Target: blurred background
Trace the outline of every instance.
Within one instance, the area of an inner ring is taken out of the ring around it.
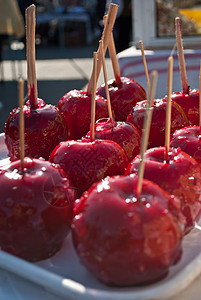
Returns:
[[[10,111],[17,106],[17,81],[20,75],[26,80],[26,49],[25,26],[25,9],[31,4],[36,4],[36,69],[38,85],[38,95],[48,103],[56,105],[61,97],[71,89],[85,89],[92,72],[92,63],[93,51],[98,50],[98,44],[103,28],[103,15],[107,13],[108,7],[111,2],[119,5],[118,13],[113,32],[121,71],[124,76],[130,75],[137,80],[138,78],[133,69],[127,72],[126,65],[136,61],[142,66],[141,54],[138,50],[139,40],[142,40],[148,55],[158,55],[159,51],[167,51],[163,53],[170,53],[175,44],[175,29],[174,20],[176,16],[180,16],[184,44],[184,48],[195,50],[195,76],[198,76],[201,55],[199,51],[201,39],[201,1],[191,0],[122,0],[118,1],[96,0],[39,0],[35,1],[25,0],[0,0],[0,132],[2,132]],[[107,52],[106,59],[109,80],[114,77],[110,60]],[[103,82],[103,76],[100,75],[98,85]],[[144,76],[142,68],[140,77]],[[28,92],[25,85],[25,94]]]

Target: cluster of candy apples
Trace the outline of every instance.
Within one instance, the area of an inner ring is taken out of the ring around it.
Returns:
[[[1,249],[30,260],[42,259],[54,254],[61,246],[63,240],[69,230],[69,224],[72,222],[72,229],[73,243],[82,263],[102,282],[112,285],[125,286],[145,284],[157,281],[167,275],[170,266],[178,261],[182,252],[182,239],[193,227],[196,220],[198,220],[201,206],[200,200],[201,184],[201,168],[195,160],[178,149],[171,149],[168,155],[168,160],[164,155],[165,149],[161,147],[150,149],[145,154],[145,178],[143,182],[141,196],[137,195],[136,187],[138,179],[137,172],[140,159],[139,155],[140,144],[140,136],[135,127],[124,121],[103,120],[96,123],[95,137],[102,134],[106,140],[98,139],[91,141],[91,131],[81,139],[64,141],[59,143],[50,154],[50,163],[44,160],[30,159],[25,160],[25,174],[16,171],[19,167],[19,162],[13,162],[8,169],[2,170],[1,178],[17,178],[21,186],[26,185],[29,189],[24,191],[25,195],[21,196],[20,188],[10,180],[10,185],[1,180],[3,187],[7,185],[14,195],[5,201],[3,214],[5,218],[5,226],[1,228],[0,232],[7,232],[6,238],[3,234],[0,242],[4,243]],[[55,164],[60,165],[62,176],[66,189],[47,172],[47,168],[56,168]],[[38,250],[34,248],[31,242],[27,243],[35,226],[30,226],[36,223],[38,232],[33,233]],[[40,160],[41,167],[38,171],[31,171],[31,165],[36,165]],[[33,176],[37,177],[36,186],[37,195],[33,195],[33,180]],[[135,134],[134,143],[129,137],[127,143],[122,137],[130,136],[130,131]],[[138,148],[133,155],[129,144],[136,144]],[[23,239],[16,239],[16,223],[19,232]],[[123,144],[129,145],[127,152],[122,149]],[[55,189],[60,186],[63,196]],[[39,173],[49,174],[44,179]],[[72,209],[74,202],[74,216],[72,221]],[[37,224],[35,213],[40,217]],[[24,197],[27,201],[16,201]],[[45,201],[38,195],[45,195]],[[45,249],[45,253],[39,252],[41,248]],[[117,130],[124,128],[123,134]],[[115,135],[118,142],[113,142]],[[59,203],[59,208],[53,204]],[[49,249],[46,245],[51,242]],[[36,197],[37,201],[33,202]]]
[[[74,216],[72,224],[72,231],[73,241],[81,263],[101,281],[109,285],[126,286],[148,284],[160,280],[166,276],[170,267],[179,261],[182,253],[182,238],[193,229],[201,214],[201,166],[196,160],[178,148],[171,148],[167,151],[166,147],[158,146],[157,139],[153,131],[153,122],[161,122],[158,128],[163,127],[164,135],[160,142],[164,144],[165,136],[165,114],[168,98],[163,100],[155,100],[153,107],[153,117],[155,116],[151,126],[151,133],[148,144],[155,148],[148,149],[143,155],[144,169],[144,175],[140,195],[138,191],[139,171],[142,160],[142,153],[133,158],[126,170],[124,176],[107,177],[100,182],[96,183],[75,202],[74,209]],[[172,101],[171,105],[173,110],[172,116],[176,115],[175,124],[180,120],[179,126],[183,126],[188,119],[184,111],[177,103]],[[142,125],[148,101],[141,101],[132,109],[137,111],[135,121],[139,124],[137,117],[141,118],[140,129],[144,129]],[[185,104],[190,111],[191,103],[191,97],[187,98],[186,93],[180,92],[187,100]],[[198,111],[198,97],[196,97],[196,105],[195,116]],[[142,111],[136,109],[138,105],[142,107]]]
[[[0,169],[0,180],[1,194],[0,213],[2,221],[0,225],[0,246],[2,250],[13,254],[30,261],[36,261],[50,257],[60,249],[67,234],[69,233],[73,215],[73,205],[76,198],[75,190],[71,181],[68,176],[59,165],[55,165],[44,159],[48,159],[49,154],[60,141],[67,139],[67,127],[61,114],[57,108],[52,105],[46,105],[43,100],[37,98],[37,84],[35,76],[35,71],[33,57],[33,49],[35,49],[35,6],[33,5],[26,10],[27,28],[27,50],[28,78],[29,101],[23,106],[23,101],[24,87],[23,80],[19,81],[19,97],[20,107],[12,111],[5,126],[6,145],[8,146],[11,162]],[[22,134],[26,141],[22,151]],[[23,128],[21,120],[25,125],[25,135]],[[40,155],[44,157],[43,159],[39,159]],[[24,151],[26,155],[24,158]]]
[[[74,207],[74,216],[72,224],[72,233],[74,245],[82,264],[89,270],[101,281],[109,285],[124,286],[147,284],[161,279],[167,275],[170,266],[178,262],[181,256],[183,237],[193,229],[196,222],[200,219],[201,209],[201,166],[194,158],[177,148],[171,148],[162,147],[165,139],[165,119],[166,109],[168,98],[154,100],[153,107],[153,119],[150,132],[149,149],[144,154],[144,177],[140,194],[137,187],[139,180],[138,174],[142,158],[141,154],[133,158],[126,170],[124,176],[118,176],[108,177],[95,184],[76,201]],[[170,132],[174,132],[177,126],[181,128],[187,125],[197,124],[199,112],[199,91],[187,89],[171,94],[171,105],[172,111]],[[138,130],[142,132],[147,102],[144,100],[136,104],[127,118],[127,122],[132,119]],[[195,131],[195,126],[187,129],[190,130]]]
[[[73,243],[82,263],[100,280],[106,284],[122,286],[139,285],[155,282],[167,275],[170,266],[178,262],[182,252],[182,241],[185,234],[189,233],[200,216],[201,206],[201,168],[197,161],[179,149],[171,148],[167,155],[164,147],[160,147],[164,142],[164,126],[166,98],[154,101],[154,110],[149,145],[150,149],[145,153],[145,172],[140,195],[137,190],[140,145],[143,119],[146,108],[146,94],[144,88],[135,81],[128,78],[121,77],[109,83],[109,88],[114,118],[98,120],[95,126],[94,138],[90,129],[91,115],[91,102],[96,100],[96,119],[108,117],[107,99],[103,99],[105,88],[98,88],[96,97],[91,91],[70,91],[59,101],[57,108],[47,104],[37,98],[36,87],[36,80],[28,81],[29,100],[23,107],[25,122],[25,157],[23,167],[18,160],[20,156],[19,137],[19,108],[13,111],[5,125],[5,139],[12,162],[0,171],[0,184],[2,192],[0,211],[2,221],[0,225],[0,249],[31,261],[35,261],[49,257],[59,250],[66,235],[72,227]],[[189,124],[196,124],[199,92],[189,90],[175,94],[172,103],[172,132]],[[34,6],[26,11],[32,11]],[[30,74],[27,79],[32,80]]]
[[[153,135],[149,139],[154,147],[147,150],[144,155],[144,177],[140,195],[137,187],[139,180],[138,174],[143,155],[137,155],[129,164],[123,176],[116,176],[108,177],[92,186],[74,203],[74,216],[72,224],[72,232],[73,242],[81,263],[102,282],[109,285],[121,286],[144,285],[160,280],[166,276],[170,267],[179,261],[182,253],[182,245],[183,237],[193,229],[201,214],[201,166],[196,160],[178,148],[169,148],[168,153],[166,148],[153,143],[158,139]],[[161,116],[165,112],[166,100],[162,102]],[[179,107],[172,102],[172,107]],[[153,112],[158,108],[156,104]]]
[[[27,29],[27,53],[28,87],[29,99],[23,107],[12,110],[5,126],[5,142],[9,151],[11,163],[1,170],[0,177],[0,184],[4,189],[1,207],[2,222],[0,226],[0,245],[3,250],[31,261],[43,259],[53,255],[61,246],[64,239],[69,231],[72,218],[73,204],[76,199],[95,182],[112,175],[123,175],[133,152],[139,153],[138,144],[140,139],[138,133],[132,125],[117,124],[113,123],[114,132],[116,126],[118,131],[122,131],[120,138],[117,133],[113,138],[126,145],[128,157],[123,148],[114,141],[85,139],[73,140],[72,137],[76,135],[76,131],[80,131],[78,138],[82,136],[82,129],[85,135],[90,128],[90,114],[92,97],[81,91],[82,98],[73,90],[71,94],[76,94],[79,104],[76,118],[85,115],[77,129],[72,125],[72,130],[66,122],[66,117],[61,107],[65,108],[62,102],[70,103],[65,99],[60,101],[57,108],[52,105],[48,105],[37,96],[37,84],[35,70],[35,54],[33,50],[35,46],[34,35],[35,6],[31,5],[26,11]],[[25,133],[25,157],[22,164],[19,159],[21,155],[19,119],[23,110]],[[96,110],[97,118],[108,116],[105,98],[96,99]],[[76,100],[71,98],[72,110],[76,110]],[[125,144],[130,144],[129,135],[133,136],[134,144],[129,147]],[[127,142],[122,140],[123,133],[129,137]],[[77,120],[73,114],[73,123]],[[110,34],[112,29],[110,25]]]

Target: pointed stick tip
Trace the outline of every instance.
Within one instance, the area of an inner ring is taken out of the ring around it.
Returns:
[[[115,7],[113,8],[118,9],[119,5],[114,3],[112,3],[111,2],[110,7]]]
[[[27,11],[31,11],[35,10],[36,6],[33,4],[32,4],[26,8]]]
[[[174,61],[173,60],[173,58],[172,53],[168,58],[168,62]]]
[[[25,13],[26,17],[30,16],[34,16],[35,14],[36,8],[37,7],[33,4],[29,6],[25,9]]]

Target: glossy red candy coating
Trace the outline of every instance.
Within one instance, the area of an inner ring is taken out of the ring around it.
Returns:
[[[35,108],[39,107],[40,108],[45,106],[46,104],[43,99],[39,98],[37,100],[38,104],[37,105],[33,105],[31,104],[29,98],[26,102],[25,105],[29,106],[27,107]]]
[[[180,105],[184,111],[191,125],[199,125],[199,90],[193,89],[194,90],[189,90],[188,94],[182,92],[178,92],[172,93],[171,98],[174,101]]]
[[[94,183],[102,179],[107,176],[118,175],[124,174],[126,168],[129,162],[127,157],[123,149],[116,143],[112,141],[100,140],[95,140],[94,142],[78,140],[76,141],[70,140],[72,141],[61,142],[54,150],[50,156],[50,161],[54,163],[59,164],[70,177],[74,185],[77,190],[77,196],[79,197],[85,191]]]
[[[95,124],[95,139],[111,140],[115,142],[121,146],[124,150],[130,162],[138,153],[139,155],[140,151],[141,138],[138,131],[135,126],[129,123],[118,121],[112,121],[108,119],[99,119]],[[90,139],[90,132],[88,132],[86,137],[83,138]]]
[[[90,130],[91,114],[91,96],[89,97],[85,91],[79,90],[72,90],[63,96],[59,101],[57,106],[59,110],[63,113],[68,129],[68,140],[74,140],[81,139]],[[96,120],[102,118],[108,117],[108,111],[107,102],[103,97],[96,95],[96,111],[95,118]]]
[[[199,164],[194,159],[184,152],[177,148],[171,148],[169,154],[167,158],[165,156],[165,147],[160,147],[147,150],[144,157],[145,163],[145,167],[144,178],[148,179],[153,181],[170,194],[175,195],[181,202],[181,210],[185,217],[187,221],[186,226],[185,233],[188,233],[194,227],[195,221],[199,220],[201,209],[201,168]],[[127,169],[126,174],[137,173],[140,161],[140,157],[138,155],[129,165]],[[168,161],[166,160],[168,157]]]
[[[1,192],[0,203],[0,245],[1,249],[12,254],[30,261],[36,261],[48,258],[54,254],[60,249],[65,238],[69,232],[72,219],[73,206],[75,199],[75,191],[70,180],[62,169],[58,166],[51,164],[47,161],[39,159],[35,159],[25,158],[24,163],[24,172],[20,172],[20,160],[16,161],[5,167],[5,170],[0,170],[0,188]]]
[[[42,157],[48,160],[49,156],[52,151],[60,142],[68,139],[68,133],[66,124],[62,115],[56,107],[52,105],[45,104],[43,100],[40,100],[37,107],[31,106],[31,108],[28,101],[23,107],[25,126],[25,155],[33,158],[37,158]],[[11,160],[19,159],[20,155],[19,144],[19,108],[12,111],[5,125],[4,131],[5,133],[5,142],[8,149]]]
[[[163,146],[165,142],[165,131],[166,111],[166,107],[167,103],[165,99],[154,99],[152,119],[150,130],[149,140],[148,147],[150,148],[152,147]],[[135,126],[141,134],[142,132],[143,125],[147,102],[146,100],[137,103],[130,113],[127,118],[127,122],[129,122]],[[176,103],[172,102],[171,109],[171,134],[177,129],[181,128],[188,125],[188,121],[184,113],[180,107]]]
[[[74,216],[72,224],[72,233],[74,245],[81,263],[101,281],[109,285],[124,286],[148,284],[159,280],[166,276],[171,265],[177,262],[181,255],[181,241],[183,236],[184,220],[179,208],[179,202],[175,197],[165,193],[162,189],[152,182],[143,179],[141,199],[138,202],[136,195],[137,176],[116,176],[114,177],[108,177],[94,185],[75,202],[74,209]]]
[[[114,80],[109,80],[108,83],[110,97],[112,109],[114,110],[115,115],[115,119],[118,121],[126,121],[126,119],[132,108],[138,102],[142,100],[146,99],[146,92],[144,88],[137,82],[134,80],[130,78],[125,77],[121,77],[121,83],[117,85],[116,81]],[[102,97],[106,98],[105,84],[102,84],[97,90],[97,94],[101,95]]]
[[[191,156],[200,164],[201,164],[201,140],[200,127],[198,126],[189,126],[176,131],[172,134],[170,143],[171,147],[178,148],[178,147],[183,151],[190,155]]]

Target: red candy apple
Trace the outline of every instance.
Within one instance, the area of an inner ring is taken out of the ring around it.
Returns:
[[[167,101],[164,99],[154,99],[153,108],[152,121],[150,130],[149,141],[148,146],[149,148],[164,145],[165,137],[165,129],[166,111]],[[137,103],[132,109],[130,113],[127,118],[127,122],[129,122],[135,126],[141,134],[143,126],[144,118],[145,113],[147,105],[147,101],[144,100]],[[188,125],[188,121],[183,111],[180,106],[172,101],[171,106],[171,132],[172,134],[175,130]]]
[[[25,124],[25,155],[33,158],[37,158],[42,157],[48,160],[50,154],[57,145],[62,141],[67,140],[68,136],[67,128],[66,124],[62,115],[56,107],[52,105],[46,105],[42,99],[38,99],[38,104],[35,106],[31,105],[29,101],[24,105],[23,109]],[[7,146],[11,160],[19,159],[20,155],[19,144],[19,108],[12,111],[5,125],[4,131],[5,133],[5,142]]]
[[[54,254],[60,249],[65,238],[69,232],[72,219],[73,205],[75,198],[75,191],[70,180],[61,168],[45,160],[25,158],[23,164],[24,168],[21,171],[21,165],[19,160],[5,166],[3,170],[0,170],[0,188],[1,192],[0,203],[0,214],[1,218],[0,227],[0,249],[30,261],[36,261],[48,258]]]
[[[68,139],[80,139],[88,132],[90,128],[91,112],[91,96],[87,95],[87,92],[80,90],[72,90],[64,95],[58,102],[58,108],[62,113],[65,119],[68,129]],[[107,101],[100,96],[96,96],[96,112],[95,116],[96,120],[102,118],[108,117]]]
[[[200,127],[196,126],[190,126],[177,130],[172,134],[170,143],[171,147],[178,148],[178,147],[183,151],[190,155],[191,156],[200,164],[201,164],[201,140]]]
[[[29,100],[23,109],[25,121],[25,155],[30,157],[37,158],[42,156],[43,158],[48,159],[50,154],[54,148],[60,141],[68,139],[67,131],[67,127],[62,115],[57,108],[52,105],[46,105],[42,99],[38,99],[35,65],[35,5],[31,5],[26,10],[26,34],[27,46],[26,44],[27,52],[27,80]],[[19,108],[12,111],[5,125],[6,144],[8,148],[11,159],[14,160],[19,158]]]
[[[100,182],[95,184],[75,202],[74,209],[74,216],[72,226],[72,234],[74,245],[81,263],[101,281],[106,284],[120,286],[128,286],[148,284],[160,280],[166,276],[170,266],[177,262],[181,255],[181,243],[183,235],[184,219],[179,208],[179,202],[175,197],[168,194],[155,184],[147,180],[143,180],[142,191],[141,195],[138,200],[136,196],[137,176],[120,176],[108,177]]]
[[[129,123],[118,121],[112,121],[109,119],[100,119],[96,122],[95,127],[95,139],[98,139],[111,140],[115,142],[121,146],[124,150],[130,162],[140,151],[140,144],[141,142],[139,133],[135,126]],[[90,137],[90,132],[88,132],[87,136],[82,139],[89,139]]]
[[[121,77],[119,82],[117,84],[117,81],[112,79],[108,81],[108,84],[111,102],[112,109],[114,110],[115,118],[118,121],[125,121],[133,106],[139,101],[146,99],[146,93],[144,89],[139,83],[132,79],[125,77]],[[106,98],[105,84],[102,84],[97,90],[97,94],[101,95],[102,97]]]
[[[176,92],[171,95],[172,100],[179,104],[181,106],[185,113],[191,125],[199,125],[199,91],[195,89],[190,89],[188,82],[186,71],[184,55],[183,46],[182,36],[180,22],[180,18],[176,16],[175,20],[177,47],[179,64],[180,70],[181,79],[182,91]]]
[[[146,151],[144,156],[145,164],[144,178],[153,181],[170,194],[174,195],[180,200],[181,204],[181,210],[186,218],[186,226],[185,233],[188,233],[194,226],[195,222],[199,219],[201,210],[201,168],[199,164],[194,159],[184,152],[177,148],[170,148],[170,151],[166,157],[165,147],[159,147],[157,148],[153,148]],[[137,156],[129,165],[127,169],[126,174],[137,173],[140,161],[140,156]]]
[[[54,150],[50,156],[50,161],[60,165],[64,170],[68,174],[77,190],[78,197],[85,191],[94,183],[102,179],[107,176],[118,175],[124,174],[126,168],[129,162],[127,157],[123,149],[116,143],[112,141],[102,140],[88,141],[76,140],[78,141],[70,140],[72,141],[61,142]]]
[[[90,79],[88,84],[87,91],[81,91],[73,90],[64,95],[60,100],[58,104],[58,108],[63,112],[68,128],[69,135],[68,139],[73,140],[81,139],[90,129],[91,113],[91,109],[92,93],[94,81],[96,85],[100,72],[102,64],[101,50],[99,46],[97,53],[97,66],[96,70],[93,69]],[[118,9],[118,5],[111,3],[109,7],[107,23],[104,30],[101,38],[103,45],[103,51],[105,55],[107,49],[108,43],[109,38],[111,35]],[[108,116],[107,109],[107,103],[105,99],[100,96],[96,96],[96,108],[95,119],[104,118]],[[94,79],[94,72],[96,73]]]
[[[180,105],[186,115],[186,116],[188,120],[191,125],[199,125],[199,90],[194,89],[190,89],[186,92],[180,91],[181,92],[176,92],[172,93],[171,98],[173,101]]]

